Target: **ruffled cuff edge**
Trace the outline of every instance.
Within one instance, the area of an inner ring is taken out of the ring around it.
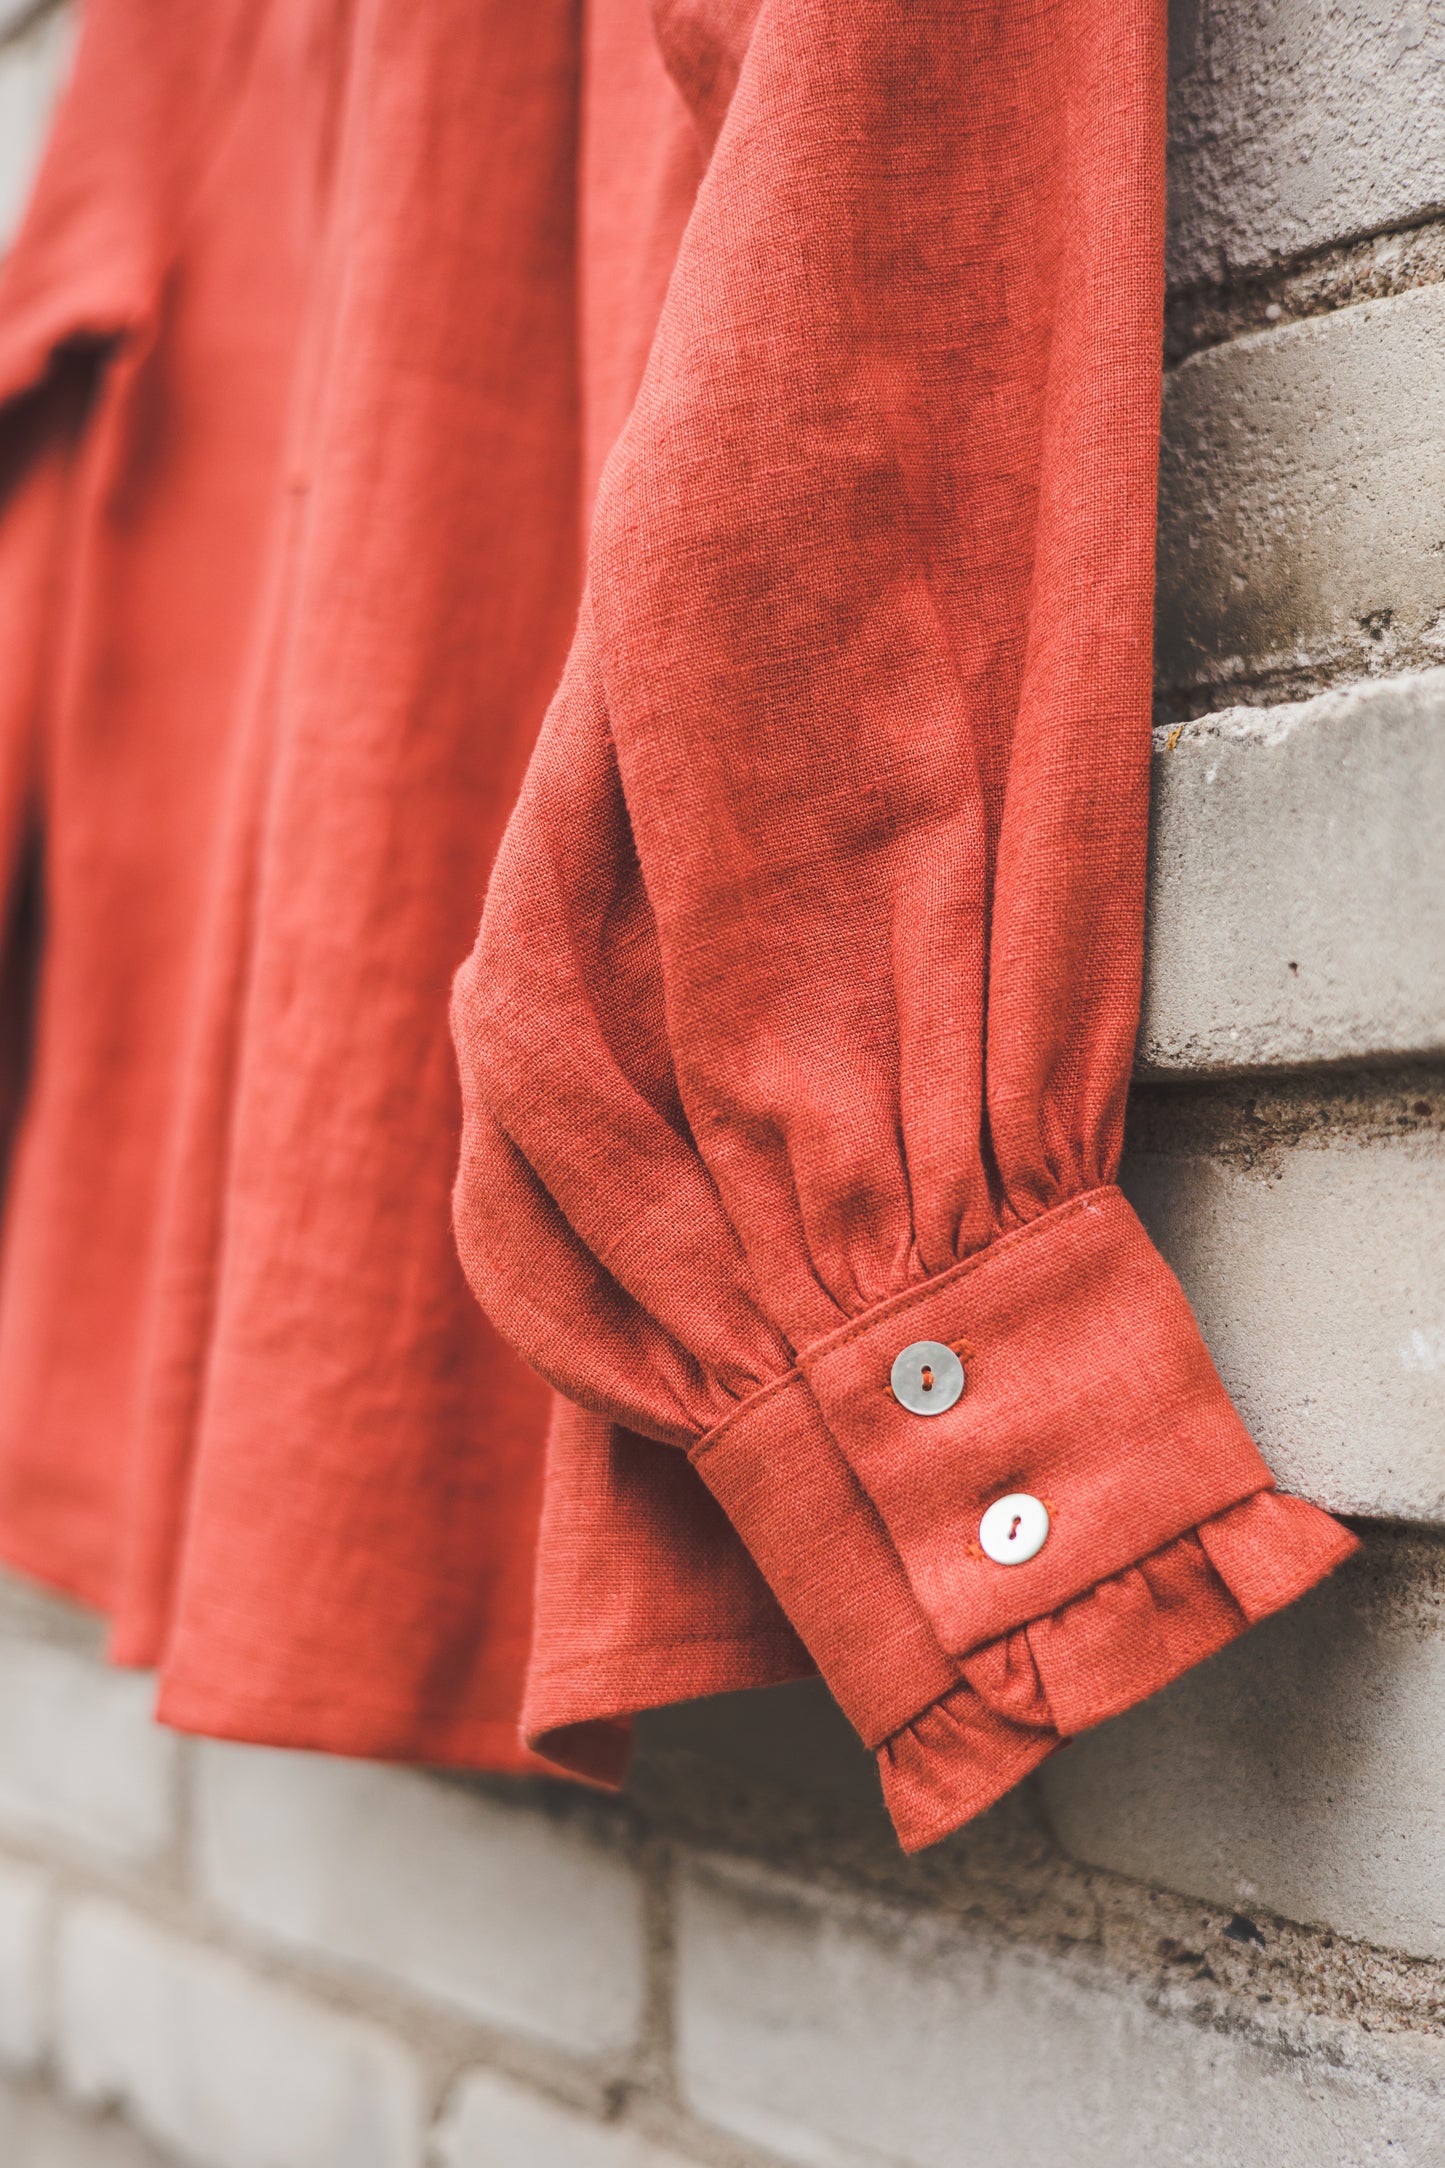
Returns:
[[[961,1661],[959,1683],[884,1741],[877,1754],[885,1800],[903,1850],[922,1850],[983,1812],[1070,1738],[1143,1700],[1323,1579],[1358,1549],[1358,1538],[1323,1511],[1298,1498],[1263,1488],[1053,1612],[986,1644]]]

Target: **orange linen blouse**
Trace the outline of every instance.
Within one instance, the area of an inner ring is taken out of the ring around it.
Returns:
[[[1271,1482],[1217,1382],[1179,1291],[1112,1185],[1137,1007],[1146,803],[1149,577],[1159,358],[1163,0],[220,0],[89,0],[77,68],[22,237],[0,274],[0,843],[8,876],[3,1093],[10,1141],[0,1257],[0,1555],[110,1612],[117,1657],[160,1667],[160,1713],[182,1727],[335,1751],[509,1768],[536,1753],[603,1782],[618,1776],[631,1712],[667,1699],[821,1670],[879,1759],[903,1841],[922,1844],[979,1808],[1068,1734],[1148,1691],[1328,1570],[1353,1539]],[[446,1003],[517,788],[523,789],[456,1003],[467,1120],[446,1038]],[[467,1294],[446,1220],[460,1137],[460,1249],[497,1332]],[[568,1395],[543,1450],[549,1395],[507,1342]]]
[[[1219,1382],[1181,1292],[1115,1184],[1139,998],[1147,818],[1152,543],[1162,304],[1164,5],[1144,0],[662,0],[652,9],[664,58],[708,156],[636,401],[600,484],[580,628],[503,845],[454,1011],[468,1111],[455,1214],[471,1283],[505,1336],[568,1397],[550,1440],[526,1725],[539,1752],[594,1778],[616,1777],[632,1711],[818,1668],[877,1759],[902,1843],[923,1846],[981,1809],[1066,1739],[1159,1687],[1337,1565],[1355,1539],[1308,1503],[1280,1496]]]

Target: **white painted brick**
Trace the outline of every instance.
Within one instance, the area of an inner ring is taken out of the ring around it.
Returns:
[[[375,1975],[481,2020],[584,2053],[610,2053],[631,2047],[640,2027],[644,1986],[643,1895],[632,1861],[573,1820],[549,1815],[522,1798],[514,1806],[423,1774],[304,1755],[208,1744],[201,1752],[197,1807],[197,1867],[205,1893],[232,1919],[282,1945]]]
[[[1170,0],[1170,271],[1178,284],[1216,276],[1225,265],[1249,267],[1338,238],[1405,225],[1438,205],[1445,154],[1445,7],[1432,0],[1272,0]]]
[[[1395,652],[1445,656],[1445,376],[1437,362],[1445,337],[1445,287],[1438,284],[1242,338],[1191,356],[1166,381],[1160,479],[1158,670],[1166,683],[1228,682],[1232,673],[1289,668],[1313,658],[1355,667]]]
[[[69,63],[73,39],[73,11],[59,5],[0,46],[0,251],[8,245],[23,210],[48,127],[52,108]],[[12,24],[21,21],[32,11],[19,5],[0,6],[0,39]]]
[[[1376,682],[1282,707],[1233,709],[1156,737],[1144,1001],[1137,1069],[1147,1075],[1212,1073],[1445,1054],[1445,668]]]
[[[1044,1787],[1060,1839],[1079,1858],[1228,1906],[1264,1909],[1419,1955],[1445,1957],[1445,1633],[1436,1590],[1391,1564],[1392,1545],[1376,1536],[1372,1556],[1123,1718],[1088,1735],[1048,1766]]]
[[[1250,1168],[1207,1157],[1136,1156],[1124,1163],[1122,1183],[1188,1294],[1220,1374],[1283,1487],[1341,1511],[1438,1523],[1445,1517],[1445,1141],[1428,1136],[1368,1142],[1305,1142],[1267,1152]]]
[[[679,2047],[683,2083],[696,2110],[727,2130],[809,2168],[1365,2168],[1436,2168],[1445,2154],[1445,2048],[1439,2040],[1373,2043],[1361,2033],[1331,2027],[1285,2046],[1226,2033],[1145,2003],[1097,1962],[1057,1958],[997,1943],[950,1921],[892,1914],[786,1884],[757,1870],[703,1865],[684,1877],[679,1920]]]
[[[167,2168],[155,2149],[113,2118],[97,2119],[77,2112],[40,2091],[0,2082],[0,2160],[6,2168]]]
[[[476,2072],[461,2080],[435,2143],[437,2168],[691,2168],[685,2157],[614,2124],[606,2124],[529,2092],[490,2072]]]
[[[49,1878],[34,1868],[7,1861],[0,1863],[0,2066],[17,2071],[35,2066],[45,2052],[46,2033],[44,1954],[51,1909]]]
[[[190,2168],[419,2168],[425,2112],[420,2072],[410,2053],[375,2026],[337,2014],[289,1990],[254,1977],[232,1960],[163,1932],[119,1906],[97,1898],[74,1904],[62,1922],[58,1952],[56,2004],[59,2067],[67,2090],[82,2104],[113,2107]]]
[[[116,1671],[70,1649],[0,1638],[0,1829],[77,1846],[110,1860],[139,1865],[160,1855],[173,1838],[178,1747],[174,1737],[151,1722],[152,1680]]]

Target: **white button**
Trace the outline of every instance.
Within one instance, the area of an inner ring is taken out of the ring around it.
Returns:
[[[927,1416],[941,1414],[953,1407],[964,1391],[966,1374],[958,1354],[945,1344],[929,1341],[919,1341],[904,1348],[893,1362],[890,1379],[893,1394],[901,1405],[915,1414]]]
[[[1006,1496],[994,1502],[983,1514],[979,1528],[979,1542],[988,1558],[1005,1566],[1029,1561],[1039,1552],[1049,1533],[1050,1523],[1048,1511],[1039,1499],[1029,1494],[1018,1493]]]

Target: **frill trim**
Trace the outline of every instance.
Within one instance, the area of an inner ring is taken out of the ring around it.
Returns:
[[[1294,1601],[1358,1549],[1358,1539],[1318,1507],[1263,1489],[1055,1611],[986,1645],[962,1660],[960,1684],[882,1744],[878,1757],[885,1799],[904,1851],[916,1851],[938,1840],[986,1809],[1069,1738],[1129,1708],[1237,1637],[1252,1624]]]

